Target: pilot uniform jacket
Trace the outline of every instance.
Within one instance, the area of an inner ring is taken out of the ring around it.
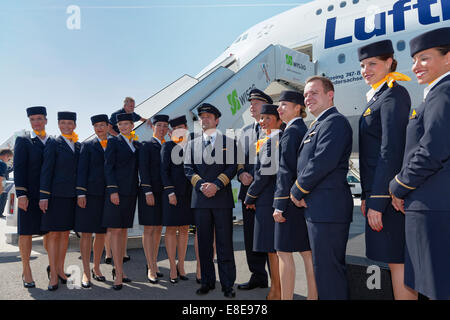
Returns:
[[[275,229],[274,233],[275,239],[275,250],[286,252],[302,252],[311,250],[308,235],[306,223],[304,216],[304,208],[298,208],[290,199],[290,189],[295,181],[297,170],[297,154],[298,148],[307,130],[307,128],[302,118],[298,118],[291,123],[284,131],[280,141],[280,163],[279,170],[277,174],[276,185],[273,204],[273,208],[277,209],[283,212],[282,216],[287,220],[282,223],[275,222]]]
[[[102,226],[109,228],[131,228],[133,225],[138,189],[138,159],[140,144],[137,140],[132,142],[135,149],[134,153],[128,143],[122,135],[109,138],[107,146],[105,150],[105,163],[104,167],[106,187],[104,212]],[[109,198],[112,193],[118,193],[120,202],[118,206],[114,205]]]
[[[87,201],[85,209],[77,206],[75,220],[75,226],[74,230],[78,232],[99,233],[106,233],[105,229],[101,227],[103,215],[105,190],[105,179],[104,162],[105,164],[104,150],[97,137],[82,143],[79,160],[77,176],[77,196],[85,196]]]
[[[291,189],[292,195],[299,200],[304,199],[306,203],[305,214],[313,258],[314,269],[319,299],[327,300],[331,299],[335,300],[348,299],[348,288],[346,272],[345,255],[353,209],[353,200],[347,178],[349,162],[352,146],[352,130],[348,120],[332,106],[322,114],[310,127],[300,145],[297,167],[297,178]]]
[[[49,140],[44,148],[43,161],[40,178],[40,199],[49,199],[48,211],[43,215],[41,229],[44,231],[67,231],[72,229],[74,224],[75,207],[76,199],[76,179],[79,156],[81,146],[79,142],[74,143],[74,152],[64,138],[60,135],[55,139]]]
[[[372,230],[366,219],[366,255],[370,259],[387,263],[404,263],[405,232],[404,227],[404,215],[396,211],[392,206],[389,191],[389,183],[395,175],[401,168],[406,135],[406,128],[409,117],[411,100],[407,91],[404,87],[394,82],[392,89],[385,83],[369,102],[359,121],[359,161],[362,191],[362,199],[366,201],[366,215],[369,208],[383,213],[383,230],[379,232]]]
[[[16,138],[14,150],[14,177],[15,189],[17,198],[23,196],[27,196],[29,201],[27,211],[23,211],[22,209],[18,208],[18,233],[21,235],[37,235],[42,233],[40,228],[41,224],[42,212],[39,207],[40,191],[39,193],[41,168],[43,161],[43,155],[45,146],[38,136],[32,137],[28,134]],[[48,137],[46,143],[49,143],[52,138]]]
[[[259,138],[260,124],[255,122],[250,124],[243,128],[240,136],[238,145],[238,149],[244,159],[244,163],[238,163],[237,177],[239,178],[240,174],[246,172],[253,176],[255,168],[256,162],[255,158],[250,159],[250,155],[256,156],[255,150],[255,144]],[[240,200],[244,201],[246,197],[247,191],[250,186],[245,186],[241,183],[240,189],[238,197]]]
[[[279,140],[282,135],[281,131],[272,136],[262,145],[258,155],[258,160],[255,168],[254,179],[248,189],[245,204],[256,204],[256,211],[252,211],[255,216],[254,230],[253,250],[257,252],[275,252],[274,245],[274,238],[275,222],[273,218],[273,208],[272,206],[276,183],[277,174],[279,167]]]
[[[448,122],[450,118],[450,74],[446,74],[442,79],[436,79],[435,83],[420,106],[412,109],[407,129],[405,152],[402,169],[390,183],[390,190],[397,198],[404,199],[406,240],[405,265],[405,284],[432,299],[450,299],[450,279],[448,272],[450,265],[450,196],[449,188],[450,182],[450,126]]]
[[[172,141],[168,141],[163,144],[161,151],[161,177],[164,190],[162,202],[163,202],[163,217],[162,221],[164,226],[178,226],[194,224],[193,211],[191,207],[192,186],[190,182],[186,177],[184,173],[184,166],[182,161],[184,157],[184,153],[183,146]],[[177,199],[177,204],[175,207],[169,203],[168,194],[174,193]],[[172,152],[177,158],[178,156],[179,163],[175,163],[172,160]]]
[[[154,136],[148,141],[143,143],[141,149],[139,156],[139,168],[140,184],[138,202],[139,224],[141,225],[162,226],[162,194],[164,189],[161,177],[161,144]],[[155,206],[147,206],[145,193],[149,192],[152,192],[155,200]]]

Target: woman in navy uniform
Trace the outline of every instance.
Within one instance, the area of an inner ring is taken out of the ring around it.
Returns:
[[[280,104],[278,111],[281,119],[287,124],[280,141],[280,167],[278,172],[273,204],[274,210],[273,214],[275,222],[275,249],[279,258],[281,287],[281,299],[286,300],[292,300],[294,291],[295,279],[295,265],[292,252],[300,252],[305,265],[306,275],[308,286],[308,299],[317,299],[317,292],[314,277],[311,248],[310,247],[306,223],[304,217],[304,209],[296,207],[290,199],[290,189],[295,180],[297,173],[297,151],[301,141],[307,130],[307,128],[303,120],[306,116],[303,94],[295,91],[283,91],[279,97]]]
[[[153,136],[148,142],[144,142],[139,156],[139,173],[141,181],[140,185],[138,210],[139,216],[139,224],[144,226],[143,240],[143,247],[146,258],[147,276],[150,283],[158,283],[157,277],[161,277],[164,275],[158,271],[157,261],[162,229],[162,204],[163,186],[161,178],[161,171],[160,167],[161,161],[161,147],[165,142],[164,138],[168,131],[168,126],[169,116],[160,114],[151,117]]]
[[[448,188],[450,184],[450,127],[448,123],[450,116],[450,27],[431,30],[410,40],[411,55],[413,59],[412,71],[416,74],[419,84],[429,84],[424,90],[424,100],[421,105],[412,109],[407,129],[405,153],[402,168],[390,183],[394,206],[405,213],[406,247],[405,258],[405,285],[432,299],[450,299],[450,198]]]
[[[64,264],[68,243],[70,230],[73,229],[76,203],[76,177],[80,147],[77,134],[73,131],[76,127],[76,113],[72,112],[58,112],[58,125],[61,132],[60,136],[53,140],[49,140],[45,146],[40,178],[40,199],[39,206],[44,213],[42,217],[41,231],[48,231],[47,248],[50,267],[49,279],[50,277],[49,292],[58,289],[58,278],[65,284],[68,278],[64,272]]]
[[[278,171],[279,153],[279,143],[282,133],[279,129],[282,122],[277,111],[278,105],[264,104],[261,109],[260,125],[265,134],[264,138],[258,140],[252,147],[256,147],[257,163],[254,172],[254,179],[247,191],[246,197],[244,202],[247,209],[251,210],[255,216],[254,221],[254,228],[253,251],[268,253],[271,281],[271,288],[267,298],[269,300],[281,300],[281,287],[279,273],[279,265],[278,258],[274,245],[274,235],[275,223],[273,217],[273,207],[272,207],[276,182],[276,176]]]
[[[181,116],[176,118],[170,119],[169,123],[172,129],[171,137],[171,141],[166,142],[162,147],[161,154],[161,175],[164,191],[162,199],[163,207],[162,224],[166,227],[165,238],[166,248],[170,265],[170,282],[174,283],[178,282],[178,275],[181,280],[188,280],[184,268],[184,264],[188,241],[188,229],[190,224],[194,224],[193,211],[191,208],[191,200],[192,186],[185,176],[183,162],[184,151],[183,149],[187,142],[188,133],[187,128],[187,121],[185,116]],[[178,263],[174,262],[178,248]],[[178,232],[178,241],[177,238],[177,230]]]
[[[131,280],[125,276],[123,270],[124,240],[127,236],[127,229],[133,226],[137,198],[138,184],[138,153],[140,144],[137,140],[138,138],[132,130],[134,125],[132,114],[126,113],[117,115],[117,122],[120,133],[118,136],[109,138],[105,152],[105,163],[104,167],[106,184],[106,190],[104,211],[103,215],[102,226],[108,228],[111,233],[111,246],[114,264],[113,275],[114,282],[113,289],[118,290],[122,289],[122,282],[130,282]]]
[[[39,235],[43,234],[41,230],[41,221],[43,213],[39,207],[39,189],[41,168],[43,160],[43,154],[46,143],[51,139],[45,132],[45,127],[47,123],[46,112],[46,108],[41,106],[27,108],[27,113],[33,132],[29,135],[16,138],[14,152],[14,179],[16,194],[18,201],[18,223],[19,245],[22,260],[23,270],[23,283],[25,288],[31,288],[35,287],[30,266],[30,258],[32,246],[32,235]],[[44,234],[44,246],[46,249],[46,242],[47,238]]]
[[[417,293],[404,285],[404,257],[405,241],[404,216],[392,207],[389,192],[389,182],[401,168],[411,101],[408,91],[396,82],[400,80],[405,81],[411,80],[406,76],[396,72],[397,61],[393,58],[394,51],[391,40],[383,40],[360,47],[358,51],[362,75],[371,89],[367,94],[367,105],[359,120],[359,157],[362,191],[361,211],[366,218],[366,254],[368,258],[377,261],[381,261],[388,264],[391,272],[393,290],[395,299],[417,299]]]
[[[77,176],[77,204],[74,230],[81,233],[80,248],[84,270],[82,282],[82,287],[86,288],[90,288],[90,260],[92,248],[92,233],[95,233],[94,248],[94,267],[92,270],[92,277],[98,281],[104,282],[106,278],[102,275],[99,267],[105,241],[105,236],[106,230],[102,225],[103,212],[105,200],[104,155],[104,151],[107,145],[108,127],[108,116],[104,114],[92,116],[91,121],[95,131],[96,137],[83,143],[81,148]]]

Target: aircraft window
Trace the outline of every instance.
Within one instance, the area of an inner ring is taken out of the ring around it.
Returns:
[[[241,37],[240,37],[233,43],[238,43],[241,39]]]
[[[246,40],[248,36],[248,34],[246,34],[242,37],[242,41]]]
[[[332,5],[330,5],[327,10],[330,11],[332,11],[334,8],[334,6]]]
[[[345,54],[342,54],[338,55],[338,61],[341,65],[342,64],[345,62],[346,58]]]
[[[322,9],[318,9],[316,12],[316,15],[320,15],[322,13]]]
[[[401,51],[405,50],[406,46],[405,41],[401,40],[397,42],[397,48],[400,52]]]
[[[359,3],[359,0],[353,0],[353,4],[355,4]]]
[[[345,7],[347,3],[344,1],[340,3],[340,7],[343,8]]]

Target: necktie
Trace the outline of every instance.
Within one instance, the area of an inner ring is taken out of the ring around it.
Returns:
[[[212,137],[208,136],[206,139],[205,144],[205,148],[209,146],[210,144],[211,146],[212,141]]]

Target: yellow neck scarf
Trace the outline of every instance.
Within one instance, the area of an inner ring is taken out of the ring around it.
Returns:
[[[166,142],[164,138],[161,140],[160,140],[162,145],[163,144]],[[153,136],[153,137],[159,140],[159,138],[156,137],[154,133]]]
[[[62,134],[62,136],[75,143],[78,141],[78,135],[74,132],[73,131],[71,135]]]
[[[261,148],[265,142],[269,139],[269,136],[264,137],[263,139],[259,139],[256,143],[256,153],[259,153]]]
[[[396,72],[393,72],[389,73],[381,80],[375,84],[371,86],[375,91],[379,86],[380,86],[386,81],[388,85],[389,88],[392,88],[395,81],[409,81],[412,79],[407,76],[401,73]]]
[[[34,130],[33,131],[37,136],[41,137],[45,137],[46,135],[46,131],[44,130],[40,131]]]
[[[130,135],[127,135],[123,134],[130,142],[133,141],[137,141],[139,137],[135,134],[135,131],[131,131]]]
[[[171,140],[176,143],[178,144],[179,143],[183,141],[184,137],[182,135],[181,137],[171,136]]]
[[[101,145],[104,149],[108,146],[107,145],[108,140],[106,139],[102,140],[99,141]]]

